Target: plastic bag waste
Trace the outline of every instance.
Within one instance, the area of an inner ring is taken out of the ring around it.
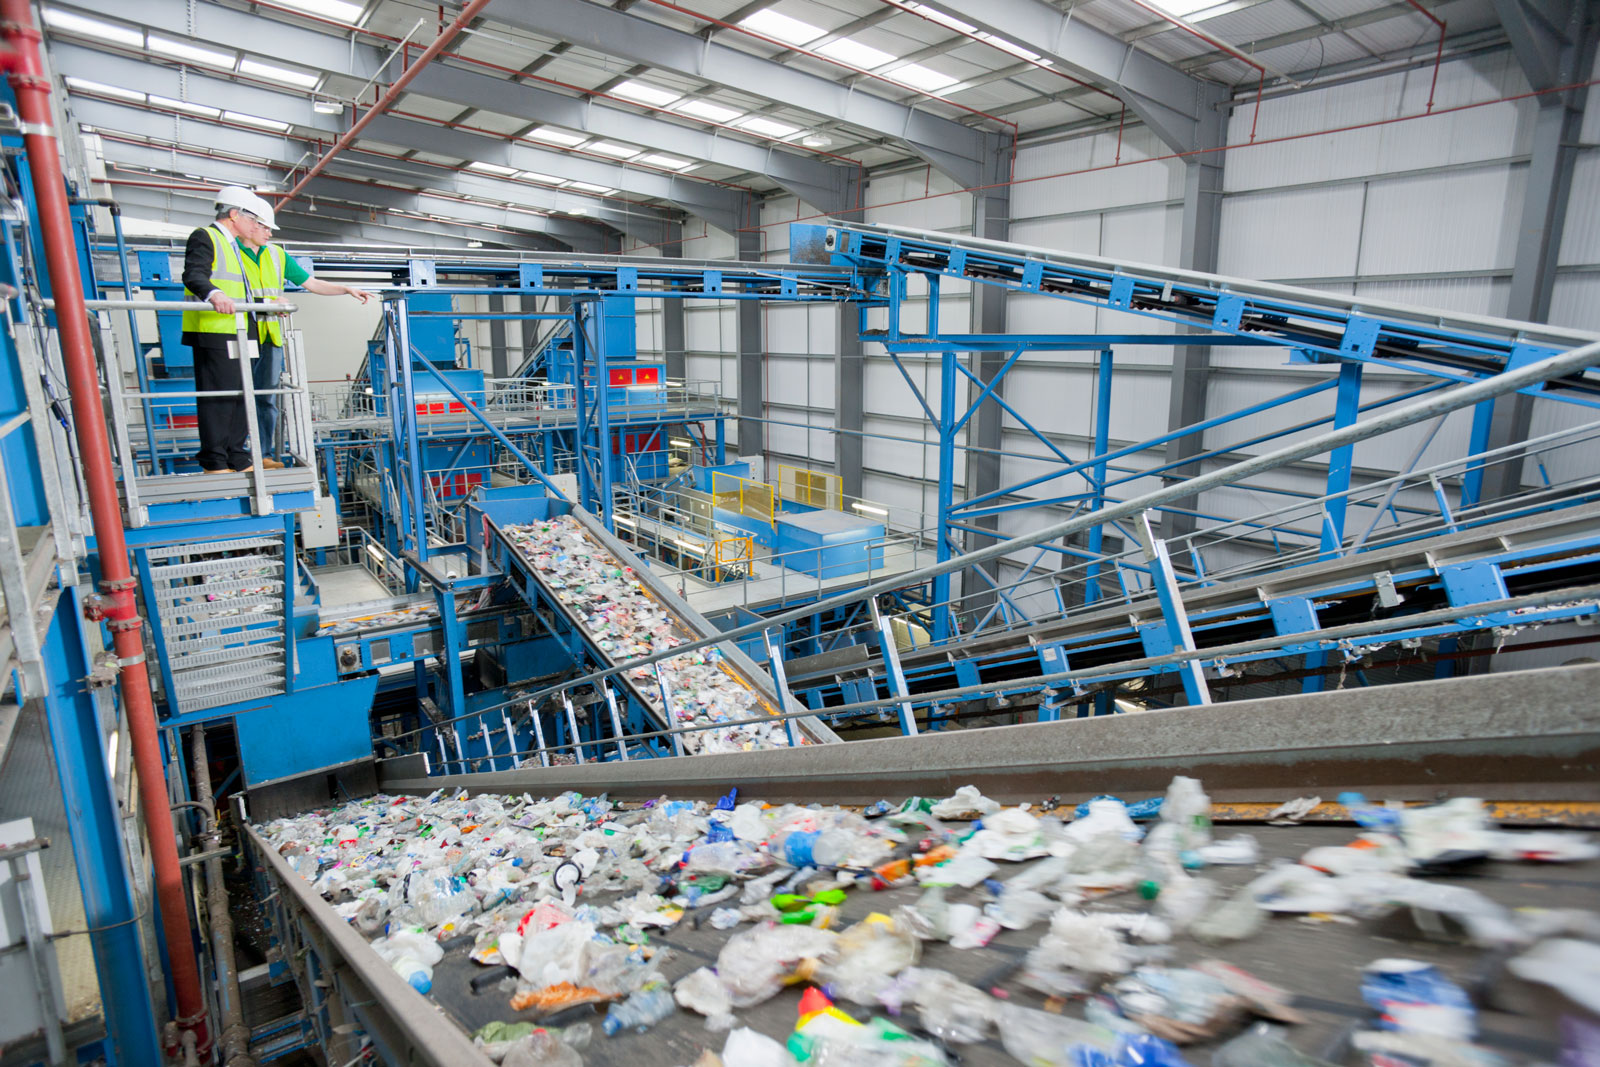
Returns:
[[[1260,850],[1255,838],[1249,835],[1241,834],[1202,845],[1196,850],[1200,858],[1208,865],[1252,865],[1260,862]]]
[[[895,974],[916,963],[920,957],[921,943],[912,932],[899,926],[893,918],[879,913],[873,913],[840,934],[826,952],[818,977],[833,989],[837,997],[863,1004],[877,1004],[879,995]]]
[[[1263,1022],[1250,1027],[1215,1050],[1212,1055],[1212,1067],[1333,1067],[1333,1065],[1302,1052],[1289,1043],[1282,1028]]]
[[[680,979],[674,988],[674,999],[679,1006],[706,1016],[706,1029],[714,1031],[730,1030],[735,1024],[729,993],[718,976],[708,968],[701,967]]]
[[[1006,929],[1019,930],[1028,928],[1052,913],[1057,905],[1042,893],[1026,888],[1012,888],[1007,886],[1000,894],[995,901],[986,907],[985,913]]]
[[[951,820],[966,820],[983,819],[1000,809],[1001,805],[985,796],[974,786],[968,785],[957,789],[954,795],[933,804],[929,813],[938,819]]]
[[[975,852],[983,858],[1016,862],[1047,854],[1048,848],[1040,818],[1018,807],[994,811],[983,819],[981,828],[976,831],[965,845],[962,856]]]
[[[984,1040],[992,1030],[999,1010],[999,1001],[944,971],[914,967],[906,969],[880,996],[880,1000],[896,1015],[906,1007],[915,1007],[925,1031],[945,1042],[967,1044]]]
[[[1075,1067],[1079,1063],[1077,1050],[1082,1047],[1110,1056],[1115,1050],[1117,1034],[1111,1030],[1069,1017],[1048,1013],[1002,1001],[998,1015],[997,1023],[1004,1048],[1012,1056],[1031,1067]]]
[[[734,1067],[792,1067],[796,1062],[782,1044],[773,1039],[748,1028],[743,1028],[730,1032],[721,1054],[721,1062]]]
[[[422,993],[429,993],[432,983],[432,969],[443,957],[443,951],[436,940],[421,930],[405,929],[395,931],[372,944],[373,950],[415,989]]]
[[[1600,945],[1568,938],[1555,938],[1540,942],[1531,950],[1509,961],[1507,967],[1512,973],[1525,980],[1550,986],[1577,1004],[1600,1015]]]
[[[504,1067],[582,1067],[583,1061],[580,1053],[564,1042],[553,1033],[543,1029],[537,1029],[527,1037],[513,1044],[501,1062]]]
[[[1266,913],[1256,901],[1250,888],[1246,886],[1192,921],[1188,928],[1189,935],[1206,944],[1218,944],[1245,939],[1254,935],[1260,928]]]
[[[805,926],[787,926],[767,923],[733,935],[719,953],[716,970],[727,990],[735,1008],[746,1008],[762,1002],[776,994],[801,960],[821,958],[830,948],[838,936],[832,932]]]

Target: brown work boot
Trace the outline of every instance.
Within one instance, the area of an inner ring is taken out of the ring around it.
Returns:
[[[260,461],[263,468],[269,470],[277,470],[284,469],[285,464],[274,458],[270,457],[265,457]]]

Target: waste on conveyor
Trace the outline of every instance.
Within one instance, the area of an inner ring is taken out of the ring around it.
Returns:
[[[613,665],[689,643],[697,639],[676,616],[649,595],[631,569],[615,558],[568,515],[504,528],[503,533],[574,616]],[[661,678],[670,696],[671,720],[677,725],[708,725],[757,718],[770,712],[758,695],[727,668],[718,649],[711,647],[661,661]],[[715,753],[789,746],[786,731],[780,721],[689,731],[681,736],[683,748],[690,753]],[[668,721],[653,665],[628,670],[628,677],[663,722]]]
[[[1581,1013],[1600,1011],[1600,914],[1577,908],[1510,908],[1480,891],[1436,876],[1505,861],[1593,861],[1600,849],[1577,833],[1496,830],[1476,799],[1419,807],[1339,798],[1357,830],[1265,869],[1253,835],[1213,836],[1209,800],[1196,779],[1176,777],[1165,796],[1132,805],[1101,797],[1059,814],[999,805],[968,786],[949,798],[880,802],[863,811],[834,806],[667,800],[624,806],[598,796],[376,796],[260,826],[261,835],[418,990],[429,993],[438,961],[470,944],[472,998],[494,1013],[475,1035],[491,1058],[511,1066],[582,1064],[585,1048],[608,1063],[646,1062],[622,1047],[681,1009],[700,1016],[697,1066],[952,1065],[983,1052],[1037,1067],[1185,1067],[1191,1054],[1223,1067],[1325,1067],[1327,1061],[1296,1049],[1295,1024],[1304,1022],[1291,993],[1222,958],[1273,924],[1319,938],[1366,923],[1344,980],[1364,1002],[1333,1059],[1379,1067],[1498,1067],[1531,1059],[1482,1044],[1477,1020],[1484,989],[1468,990],[1430,961],[1396,957],[1396,940],[1371,936],[1377,922],[1414,922],[1413,934],[1471,947],[1520,980],[1554,988],[1564,999],[1562,1063],[1595,1063],[1595,1028]],[[786,1045],[755,1029],[747,1016],[791,985],[804,988]],[[981,952],[999,934],[1009,966],[970,982],[933,963]],[[718,953],[687,972],[675,938],[687,927],[732,931]],[[1197,941],[1205,958],[1180,966],[1178,945]],[[1293,819],[1319,804],[1314,797],[1276,812]],[[1307,959],[1287,961],[1289,975],[1314,966]]]
[[[345,618],[322,624],[317,631],[316,636],[341,635],[386,626],[405,623],[418,623],[438,615],[438,608],[432,603],[421,603],[382,612]]]

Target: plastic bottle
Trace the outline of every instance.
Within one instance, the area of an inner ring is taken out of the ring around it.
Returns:
[[[443,951],[435,940],[420,929],[394,931],[387,937],[373,943],[374,951],[419,992],[426,993],[431,989],[432,967],[443,958]]]
[[[853,832],[842,828],[837,828],[824,831],[817,835],[811,846],[811,855],[815,865],[825,867],[836,867],[845,865],[860,842],[859,836]]]
[[[607,1036],[614,1036],[623,1028],[632,1028],[642,1032],[673,1013],[676,1009],[672,992],[662,987],[656,987],[636,992],[622,1003],[612,1005],[601,1027]]]

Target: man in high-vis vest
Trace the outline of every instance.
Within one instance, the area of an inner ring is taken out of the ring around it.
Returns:
[[[239,231],[244,271],[249,288],[256,298],[270,301],[282,299],[285,281],[318,295],[348,295],[365,305],[371,298],[370,292],[316,278],[280,245],[270,242],[271,233],[276,227],[272,208],[263,204],[264,214],[245,212],[245,224]],[[277,456],[276,432],[279,420],[281,379],[283,374],[282,319],[268,316],[262,318],[260,353],[254,364],[253,386],[256,391],[256,410],[259,451],[264,467],[278,470],[282,465]]]
[[[284,278],[324,295],[348,294],[366,303],[371,294],[312,278],[278,248],[264,269],[259,251],[276,227],[273,208],[255,193],[241,187],[224,187],[215,195],[216,222],[195,230],[187,240],[182,278],[188,299],[209,302],[213,309],[183,312],[183,342],[193,349],[196,391],[233,394],[196,398],[199,439],[198,465],[208,473],[249,470],[252,462],[239,356],[229,348],[237,336],[236,303],[274,299],[281,296]],[[255,388],[278,389],[282,370],[282,326],[278,318],[250,315],[247,324],[247,337],[259,347],[251,382]],[[260,398],[272,401],[272,428],[262,430],[262,440],[270,443],[259,450],[264,468],[277,469],[283,465],[270,454],[276,428],[277,396]],[[258,249],[254,258],[244,249],[246,242]]]

